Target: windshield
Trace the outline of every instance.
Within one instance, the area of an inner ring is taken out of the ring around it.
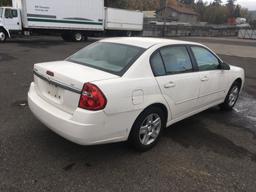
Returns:
[[[0,18],[2,18],[3,10],[3,8],[0,8]]]
[[[144,50],[143,48],[127,45],[113,43],[101,42],[97,42],[79,51],[67,59],[68,60],[77,63],[105,71],[119,75],[122,75],[136,60],[143,52]]]

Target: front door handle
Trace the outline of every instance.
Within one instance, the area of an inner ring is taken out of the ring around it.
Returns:
[[[210,79],[206,76],[205,75],[202,79],[201,77],[201,81],[204,82],[209,80]]]
[[[19,21],[18,23],[17,21],[17,25],[20,25]]]
[[[169,89],[167,88],[172,88],[176,86],[175,83],[171,82],[170,82],[166,84],[165,83],[164,88]]]

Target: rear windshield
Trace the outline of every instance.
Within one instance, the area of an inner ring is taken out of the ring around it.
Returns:
[[[102,42],[99,42],[92,44],[79,51],[67,59],[69,61],[81,64],[98,69],[112,73],[118,75],[123,75],[126,71],[137,59],[144,51],[144,49],[143,48],[127,45],[112,43]]]

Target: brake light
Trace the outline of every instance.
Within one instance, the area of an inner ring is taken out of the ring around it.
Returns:
[[[47,71],[46,74],[50,76],[54,77],[54,73],[51,71]]]
[[[79,107],[83,109],[95,111],[104,109],[107,103],[107,102],[106,98],[102,92],[96,85],[89,83],[85,83],[83,87],[83,88],[80,99],[79,103]]]

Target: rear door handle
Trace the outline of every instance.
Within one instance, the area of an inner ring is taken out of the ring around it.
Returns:
[[[209,80],[210,79],[206,76],[205,75],[202,79],[201,77],[201,81],[204,82]]]
[[[169,89],[167,88],[172,88],[176,86],[175,83],[171,82],[170,82],[166,84],[165,83],[164,88]]]

